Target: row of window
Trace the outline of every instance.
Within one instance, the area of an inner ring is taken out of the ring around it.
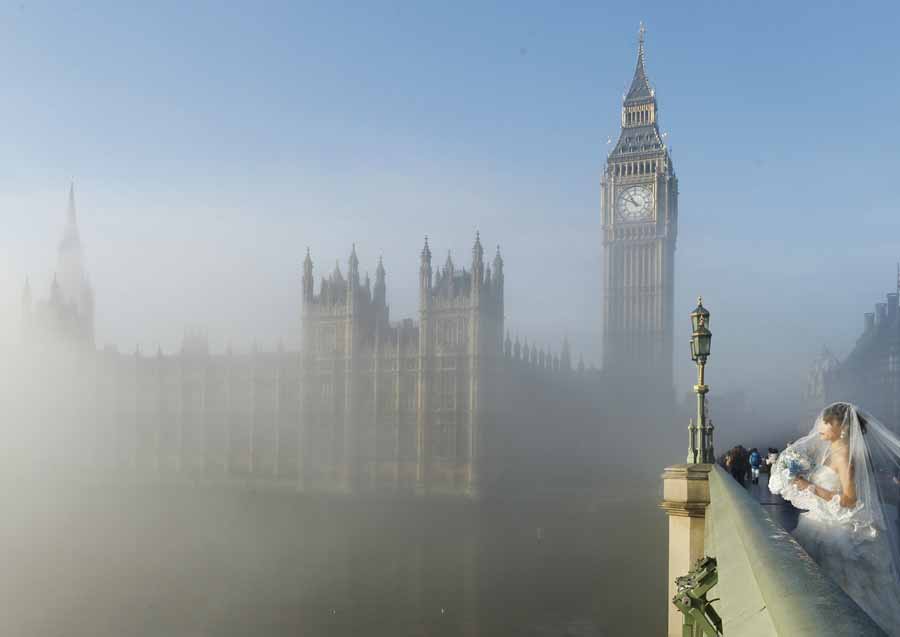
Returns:
[[[618,177],[625,176],[652,174],[656,172],[657,164],[657,160],[647,160],[617,164],[615,164],[613,169],[614,175]]]
[[[435,331],[436,341],[438,345],[445,346],[457,346],[465,344],[467,340],[468,321],[461,317],[452,319],[441,319],[436,322]]]
[[[432,407],[452,410],[457,408],[457,375],[451,371],[435,374],[431,387]],[[402,384],[400,394],[401,408],[413,410],[417,406],[417,389],[415,381],[411,380],[401,380]],[[381,411],[392,410],[397,392],[397,379],[392,379],[389,385],[385,387],[379,397]],[[320,386],[319,397],[325,404],[334,401],[334,384],[330,382],[322,382]],[[460,398],[465,402],[468,394],[468,389],[463,382]],[[371,395],[371,383],[361,388],[363,395]]]
[[[627,110],[624,117],[627,125],[649,124],[652,123],[652,106],[648,105],[638,110]]]

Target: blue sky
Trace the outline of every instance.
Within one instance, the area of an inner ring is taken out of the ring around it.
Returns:
[[[811,359],[826,342],[840,355],[848,352],[871,305],[893,288],[900,243],[897,196],[898,12],[896,5],[835,3],[497,3],[245,3],[227,9],[216,3],[9,3],[0,4],[0,74],[5,77],[0,155],[0,328],[14,332],[20,283],[29,274],[40,292],[51,278],[70,179],[75,178],[82,233],[98,304],[98,342],[174,349],[186,324],[207,324],[216,346],[296,340],[300,260],[309,244],[319,274],[345,259],[355,240],[364,270],[384,254],[394,318],[414,315],[417,256],[426,233],[440,263],[451,248],[457,263],[466,263],[476,227],[488,245],[500,242],[507,265],[507,313],[510,330],[555,348],[567,333],[576,350],[599,362],[600,300],[599,178],[608,147],[618,132],[620,100],[634,68],[638,22],[647,24],[647,65],[680,181],[680,232],[677,257],[676,326],[687,337],[687,314],[702,291],[712,311],[716,345],[710,382],[776,392],[783,376],[793,392]],[[687,386],[692,370],[684,348],[677,349],[679,379]]]

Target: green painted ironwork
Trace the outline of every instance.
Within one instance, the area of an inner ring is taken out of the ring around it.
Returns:
[[[706,556],[698,560],[693,568],[687,575],[676,578],[676,594],[673,598],[673,602],[683,615],[682,637],[715,637],[722,634],[722,620],[711,604],[716,600],[706,600],[706,594],[718,583],[717,566],[716,558]]]

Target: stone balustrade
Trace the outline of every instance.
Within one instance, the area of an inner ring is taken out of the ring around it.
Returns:
[[[670,589],[668,635],[674,637],[682,636],[682,616],[671,603],[675,577],[686,574],[697,558],[707,554],[717,559],[718,583],[709,594],[710,599],[719,598],[713,606],[722,617],[724,634],[730,637],[769,635],[799,637],[829,635],[875,636],[885,634],[851,598],[824,573],[787,531],[774,521],[755,499],[720,467],[712,465],[674,465],[663,473],[664,499],[661,506],[669,516],[669,571],[667,575]]]

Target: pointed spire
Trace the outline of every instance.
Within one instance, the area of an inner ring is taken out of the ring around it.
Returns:
[[[70,187],[68,203],[68,212],[67,221],[72,224],[77,224],[76,211],[75,204],[74,185],[74,181],[70,181]]]
[[[644,50],[644,44],[645,26],[642,20],[639,24],[639,59],[643,62]]]
[[[445,271],[449,272],[452,275],[454,271],[454,265],[452,259],[451,252],[452,251],[448,250],[447,257],[445,264]]]
[[[428,243],[428,238],[426,234],[423,248],[421,252],[420,273],[420,310],[425,311],[430,303],[431,291],[433,287],[432,278],[431,252]]]
[[[348,260],[348,279],[350,283],[350,289],[356,288],[359,284],[359,261],[356,253],[355,242],[352,246],[351,253]]]
[[[74,183],[70,183],[66,221],[63,235],[59,245],[59,255],[61,259],[66,258],[70,259],[76,258],[80,261],[81,246],[76,213],[74,189]]]
[[[495,277],[498,278],[502,278],[503,274],[503,268],[504,262],[501,256],[499,243],[496,249],[495,256],[493,262]]]
[[[635,102],[649,99],[653,97],[653,92],[649,84],[644,67],[645,62],[644,57],[644,42],[645,28],[643,22],[641,22],[639,32],[639,39],[638,56],[635,70],[632,82],[628,92],[625,98],[625,102]]]
[[[332,274],[332,278],[335,280],[341,280],[343,279],[342,274],[340,269],[339,260],[335,260],[335,268]]]
[[[386,302],[386,289],[385,278],[386,274],[383,265],[382,257],[379,256],[376,272],[375,281],[373,289],[373,302],[380,306],[385,306]]]
[[[472,284],[470,292],[473,300],[479,301],[482,292],[484,281],[484,272],[483,249],[480,239],[480,234],[477,230],[472,252]]]
[[[66,224],[63,236],[59,246],[60,252],[74,252],[80,250],[80,240],[77,222],[74,189],[74,181],[70,185],[66,220]]]
[[[61,289],[57,277],[56,273],[54,273],[53,280],[51,286],[51,301],[54,303],[58,303],[62,301],[61,293]]]
[[[313,264],[311,259],[309,247],[307,247],[306,254],[303,264],[302,289],[304,302],[307,303],[312,302],[314,295]]]

